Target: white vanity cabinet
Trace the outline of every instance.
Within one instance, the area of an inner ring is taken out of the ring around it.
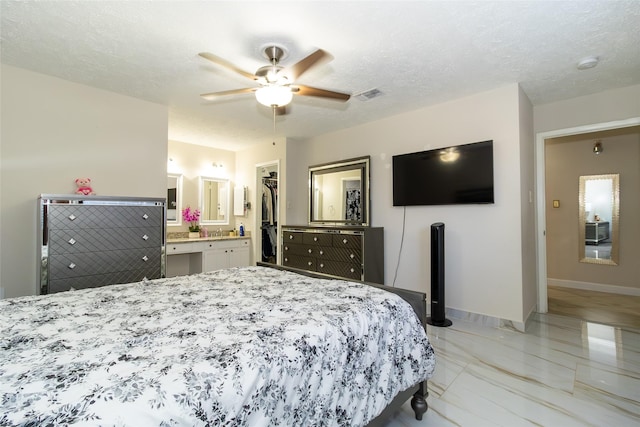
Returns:
[[[172,277],[216,270],[233,267],[250,266],[250,237],[237,238],[171,242],[167,242],[167,260],[166,273],[167,277]]]
[[[248,266],[250,263],[249,239],[239,239],[237,240],[217,241],[207,242],[207,248],[202,253],[202,272],[213,271],[226,268]]]

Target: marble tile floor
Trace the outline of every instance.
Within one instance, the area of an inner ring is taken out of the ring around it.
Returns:
[[[607,293],[562,287],[548,286],[548,309],[549,313],[573,317],[592,322],[601,323],[613,326],[631,328],[640,330],[640,296],[635,296]]]
[[[421,421],[416,421],[408,401],[384,427],[427,426],[506,426],[545,426],[560,427],[583,426],[640,426],[640,331],[591,323],[573,318],[550,314],[535,314],[525,333],[508,329],[494,328],[454,319],[453,326],[446,328],[428,327],[428,334],[436,353],[436,372],[428,385],[429,395],[427,399],[429,409]]]

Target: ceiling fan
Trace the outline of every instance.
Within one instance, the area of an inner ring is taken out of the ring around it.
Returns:
[[[271,44],[264,49],[264,54],[271,64],[260,67],[254,75],[241,69],[231,63],[213,54],[205,52],[198,54],[202,57],[258,83],[259,86],[202,94],[201,97],[207,100],[216,100],[221,97],[249,93],[254,93],[258,102],[274,109],[282,107],[290,103],[294,95],[326,98],[344,102],[350,99],[350,94],[312,87],[294,83],[300,76],[313,67],[329,61],[333,58],[330,54],[320,48],[290,67],[284,67],[279,64],[285,53],[284,48]]]

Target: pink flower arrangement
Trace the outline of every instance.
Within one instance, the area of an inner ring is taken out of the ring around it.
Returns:
[[[187,207],[182,210],[182,217],[185,222],[190,224],[189,227],[189,232],[198,232],[200,229],[198,222],[200,217],[201,212],[197,209],[193,210],[189,207]]]

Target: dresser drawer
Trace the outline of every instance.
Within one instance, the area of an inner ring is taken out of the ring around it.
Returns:
[[[105,274],[84,276],[51,280],[49,284],[49,293],[54,293],[73,289],[78,290],[82,289],[99,287],[108,285],[139,282],[146,278],[150,280],[160,278],[160,274],[157,267],[147,266],[149,267],[136,270],[119,271]]]
[[[283,231],[283,243],[289,242],[290,243],[297,243],[301,244],[303,241],[303,233],[301,232],[287,231]]]
[[[337,247],[362,248],[362,235],[346,234],[340,234],[338,235],[333,235],[332,246]]]
[[[315,248],[309,245],[293,244],[286,242],[282,246],[283,255],[294,255],[307,256],[311,256],[311,255]]]
[[[105,229],[79,229],[75,230],[63,229],[52,229],[49,233],[49,254],[66,253],[76,253],[115,250],[137,248],[157,248],[161,246],[163,238],[158,227],[148,227],[144,228],[127,228]]]
[[[284,254],[282,259],[283,265],[296,268],[308,270],[315,271],[316,267],[316,262],[315,258],[302,256],[298,255],[288,255]]]
[[[353,262],[358,264],[362,262],[361,253],[361,247],[320,247],[313,253],[318,259],[339,261],[346,262]]]
[[[355,263],[348,263],[328,260],[324,261],[318,260],[316,264],[316,271],[321,273],[344,277],[349,279],[362,280],[362,265]]]
[[[158,227],[162,223],[164,216],[164,208],[160,206],[151,206],[95,205],[85,205],[72,204],[68,205],[55,205],[49,206],[47,213],[49,229],[105,228],[130,228],[154,226]]]
[[[153,268],[160,272],[161,258],[162,257],[160,248],[143,248],[138,249],[98,252],[57,254],[49,256],[49,271],[52,278],[64,278],[95,275],[123,271]]]
[[[311,232],[309,233],[304,233],[302,239],[303,237],[303,243],[308,245],[325,246],[332,246],[332,234],[324,233],[317,233]]]

